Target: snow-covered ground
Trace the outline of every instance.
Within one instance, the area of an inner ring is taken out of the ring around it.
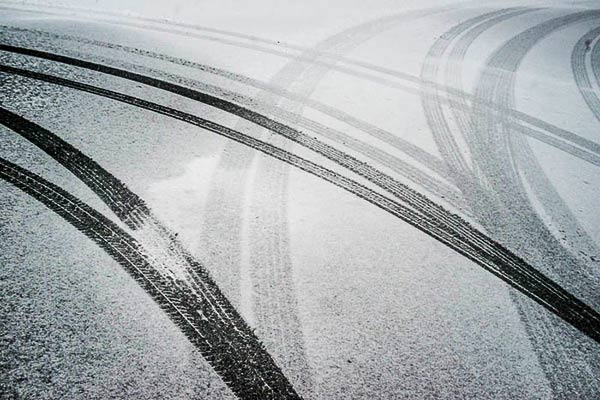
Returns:
[[[600,11],[595,1],[310,1],[306,2],[252,1],[95,1],[0,2],[0,213],[0,390],[9,398],[142,398],[235,398],[236,385],[184,335],[185,330],[147,288],[133,278],[81,217],[69,217],[66,197],[80,200],[103,215],[103,224],[113,230],[106,244],[125,231],[139,255],[161,274],[202,296],[188,267],[190,257],[199,260],[302,398],[402,398],[595,399],[600,391],[600,241]],[[104,72],[52,58],[52,54],[114,67],[216,97],[193,98],[117,72]],[[47,130],[75,148],[44,144],[40,133],[29,135],[20,117]],[[50,210],[50,182],[68,193]],[[178,112],[221,125],[217,129],[179,116]],[[120,95],[134,96],[157,106],[133,104]],[[126,189],[109,188],[110,176],[126,185]],[[16,182],[28,172],[15,173],[19,166],[38,176]],[[46,189],[30,189],[37,178]],[[248,144],[263,142],[262,152]],[[37,56],[22,49],[45,51]]]

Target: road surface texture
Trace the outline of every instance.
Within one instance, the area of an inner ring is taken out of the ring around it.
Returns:
[[[0,399],[340,399],[598,399],[600,395],[600,4],[593,1],[376,1],[290,2],[182,1],[0,1]]]

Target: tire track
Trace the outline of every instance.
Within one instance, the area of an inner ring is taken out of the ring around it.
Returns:
[[[522,113],[512,110],[498,110],[499,112],[510,112],[512,117],[534,125],[554,135],[577,144],[590,149],[594,148],[597,153],[600,148],[598,144],[588,141],[572,133]],[[330,63],[323,66],[364,79],[380,83],[387,86],[410,91],[411,89],[401,85],[394,81],[372,74],[368,74],[342,67],[334,63]],[[344,59],[348,63],[400,79],[419,84],[423,83],[418,77],[383,67],[350,59]],[[433,82],[427,82],[454,96],[465,96],[465,94],[448,87],[444,87]],[[99,20],[105,23],[135,27],[152,30],[153,26],[140,26],[112,20]],[[487,107],[493,111],[497,108],[496,104],[483,102],[482,100],[467,96],[472,100],[476,101]],[[51,13],[46,11],[32,10],[26,10],[30,12],[54,15],[65,15],[58,13]],[[443,7],[445,8],[430,9],[434,12],[443,12],[454,8]],[[264,51],[268,53],[285,57],[287,53],[282,52]],[[345,116],[341,119],[350,123],[355,120],[351,116]],[[163,30],[158,31],[176,34],[183,34],[183,32]],[[262,51],[264,49],[251,45],[251,49],[258,51]],[[312,62],[310,57],[307,59],[298,59],[295,61],[301,61]],[[0,6],[0,9],[4,9],[15,10],[15,8]],[[269,42],[268,39],[256,38],[260,42]],[[383,18],[384,22],[395,17],[393,16]],[[316,60],[315,63],[319,64],[323,64],[321,60]],[[294,59],[294,55],[288,55],[288,58]],[[235,42],[230,42],[225,44],[235,45]],[[420,94],[417,88],[414,92]],[[528,135],[528,129],[523,130]],[[383,133],[376,129],[374,132]],[[328,57],[326,53],[321,56]],[[206,37],[200,36],[199,40]],[[549,145],[554,141],[548,141]],[[335,58],[332,54],[329,57]],[[360,123],[355,127],[359,128]],[[306,49],[310,54],[310,49]],[[299,49],[303,47],[297,46]]]
[[[510,112],[511,120],[507,122],[513,130],[542,142],[590,163],[600,166],[600,160],[596,154],[599,149],[597,144],[587,140],[516,110],[509,110],[503,111],[501,105],[496,104],[498,112]],[[486,30],[493,25],[504,21],[508,19],[525,13],[544,10],[540,8],[519,10],[505,15],[501,15],[478,25],[469,31],[458,40],[449,55],[446,71],[446,85],[459,91],[463,92],[461,64],[470,45]],[[450,104],[450,109],[460,132],[464,135],[472,134],[474,130],[470,112],[472,108],[467,101],[469,96],[457,97],[454,104]],[[547,130],[551,135],[524,125],[516,124],[512,119],[521,119],[525,123],[530,124],[541,130]],[[485,104],[486,99],[481,99],[481,103],[473,102],[473,104]],[[474,173],[478,174],[477,165],[473,165]],[[439,100],[443,102],[444,98]]]
[[[282,88],[238,74],[191,61],[136,48],[67,35],[61,35],[35,30],[0,25],[2,29],[25,33],[33,33],[54,39],[63,40],[112,49],[117,49],[130,53],[196,69],[262,90],[269,91],[289,100],[300,102],[309,107],[360,130],[396,148],[442,177],[448,178],[444,165],[440,160],[409,142],[391,133],[317,100],[306,98]],[[485,104],[494,112],[511,112],[514,119],[524,121],[520,123],[514,122],[514,128],[519,129],[522,133],[596,165],[600,165],[600,146],[561,129],[514,110],[499,110],[494,104]],[[299,116],[298,125],[314,131],[341,143],[345,141],[352,142],[352,138],[340,132]],[[452,99],[443,98],[441,101],[455,108],[465,108],[465,97],[473,102],[478,100],[463,92],[442,86],[435,82],[426,82],[427,86],[431,86],[438,90],[448,92]],[[398,172],[403,171],[411,181],[413,176],[425,183],[430,181],[421,171],[397,159],[391,163]],[[396,84],[396,82],[377,79],[376,82],[419,95],[423,93],[419,90]],[[540,131],[536,131],[522,124],[523,122],[534,125],[540,129],[549,131],[553,135],[577,145],[566,143]],[[389,160],[389,155],[376,148],[373,160],[381,162],[385,159]],[[433,193],[443,193],[447,190],[441,184],[438,189],[431,182]],[[450,199],[457,196],[448,191],[446,198]],[[411,77],[408,81],[419,81],[419,77]],[[38,45],[42,43],[39,37],[35,39]],[[453,199],[460,204],[461,197]],[[177,75],[177,80],[186,79]],[[9,39],[11,43],[19,38]],[[588,154],[589,150],[595,154]],[[367,151],[361,148],[360,152]]]
[[[311,61],[316,56],[326,58],[328,57],[338,61],[343,60],[351,64],[358,66],[403,80],[415,83],[421,83],[419,77],[375,65],[341,57],[337,57],[328,53],[311,49],[304,49],[307,53],[307,58],[297,58],[296,61],[312,62],[329,68],[388,86],[404,90],[410,89],[388,79],[384,79],[378,76],[362,73],[334,64],[323,64],[322,59]],[[403,141],[391,134],[371,125],[366,131],[383,140],[392,145],[401,144],[403,148],[409,148],[413,156],[418,156],[426,159],[431,156],[409,142]],[[310,99],[300,99],[304,102],[325,113],[334,113],[331,115],[339,114],[334,117],[347,123],[359,129],[365,130],[369,125],[347,114],[326,105],[322,105],[315,101]],[[215,68],[168,56],[160,55],[162,59],[178,64],[197,67],[210,73],[218,73],[219,70]],[[83,43],[101,45],[102,42],[79,38]],[[445,88],[432,82],[427,83],[440,88],[442,90],[450,90],[452,93],[452,88]],[[246,83],[252,85],[258,83],[250,78],[245,77]],[[383,18],[383,22],[387,23],[397,17],[392,16]],[[126,46],[109,44],[109,46],[124,49],[132,49]],[[448,8],[441,8],[431,10],[437,13],[449,10]],[[156,53],[141,51],[147,56],[155,55]],[[257,38],[257,42],[270,42],[269,40]],[[439,160],[430,160],[431,165],[437,165],[432,161],[436,161],[439,166]],[[453,96],[460,96],[465,94],[454,92]],[[286,53],[280,52],[275,55],[285,56]],[[252,47],[253,50],[262,51],[261,48]],[[140,49],[133,49],[135,53],[140,53]],[[288,92],[284,94],[293,96],[293,93]],[[266,90],[271,90],[274,88],[262,88]],[[294,46],[302,50],[303,48],[299,46]],[[228,73],[231,79],[233,74]],[[67,37],[69,35],[57,35]],[[43,12],[41,11],[36,11],[30,10],[34,12]],[[367,24],[366,29],[370,29]],[[279,87],[278,91],[283,91]],[[109,23],[111,21],[103,21]],[[152,29],[148,27],[144,29]]]
[[[578,241],[582,244],[587,254],[598,254],[598,247],[577,222],[575,217],[565,204],[560,200],[560,196],[546,178],[532,152],[525,157],[519,157],[521,171],[531,183],[533,191],[539,195],[546,211],[559,226],[566,227],[568,231],[577,233]],[[461,65],[468,48],[481,34],[495,24],[530,11],[537,11],[529,9],[499,16],[478,25],[465,34],[458,40],[448,56],[448,66],[446,70],[446,84],[463,91]],[[467,111],[469,107],[464,98],[456,100],[462,103],[461,107],[451,108],[459,131],[465,135],[473,135],[475,131],[472,125],[471,116]],[[599,166],[597,159],[581,151],[576,146],[571,146],[547,136],[545,137],[535,130],[531,130],[528,135],[543,142],[554,141],[556,147],[570,154]],[[469,203],[473,204],[481,199],[482,193],[476,193],[471,196]],[[481,176],[474,170],[475,178],[481,182]],[[521,134],[523,128],[528,129],[524,127],[518,130]],[[473,137],[467,140],[472,141]]]
[[[427,123],[455,184],[467,196],[469,207],[476,210],[486,206],[494,200],[482,189],[476,179],[477,172],[473,170],[477,165],[470,166],[463,155],[463,152],[454,138],[451,128],[444,114],[442,98],[434,82],[438,82],[438,71],[442,58],[456,38],[461,37],[456,45],[460,47],[460,43],[474,40],[480,33],[498,23],[503,22],[515,16],[534,11],[536,9],[514,8],[508,8],[494,11],[473,17],[455,26],[443,34],[430,48],[423,63],[421,74],[421,81],[426,82],[422,86],[421,100]],[[450,107],[456,114],[467,113],[471,108],[464,97],[457,97],[455,101],[460,108]],[[456,123],[460,126],[461,119],[457,119]]]
[[[15,6],[0,6],[0,9],[35,13],[58,16],[68,16],[68,14],[48,11],[49,8],[66,11],[71,13],[76,12],[81,12],[88,15],[72,15],[92,19],[94,18],[89,15],[103,15],[112,17],[133,19],[137,21],[153,23],[165,26],[185,28],[200,32],[216,34],[233,38],[241,39],[247,42],[258,43],[269,46],[274,46],[301,53],[310,58],[316,57],[330,59],[336,62],[344,62],[349,64],[363,67],[367,69],[379,70],[380,66],[344,57],[337,54],[330,54],[325,50],[314,48],[309,48],[289,43],[237,32],[185,23],[164,19],[159,19],[140,16],[134,16],[107,11],[52,5],[44,5],[44,9],[40,10],[19,8],[16,3]],[[404,12],[399,14],[383,17],[372,21],[373,26],[386,22],[404,14]],[[452,11],[453,7],[439,7],[429,8],[421,11],[426,12],[430,11],[437,12]],[[99,21],[116,24],[116,25],[123,24],[124,21],[112,20],[99,20]],[[186,31],[173,31],[184,36]],[[147,25],[145,29],[153,29],[153,25]],[[27,4],[25,5],[35,7],[35,4]]]
[[[446,76],[446,84],[461,91],[463,90],[462,79],[462,63],[468,49],[475,40],[482,34],[494,26],[510,19],[524,14],[541,10],[533,8],[517,8],[479,23],[478,21],[467,29],[465,33],[461,36],[450,50],[447,61]],[[466,99],[457,97],[456,100],[458,107],[449,107],[458,129],[457,132],[465,135],[473,133],[473,129],[471,126],[471,108]],[[470,178],[477,179],[477,171],[476,169],[471,172],[475,175]],[[540,134],[536,138],[542,141],[544,136]],[[436,101],[441,102],[440,96],[437,96]],[[472,165],[474,169],[478,165]],[[521,129],[527,129],[525,126]],[[554,141],[560,143],[559,141]]]
[[[2,108],[0,112],[1,123],[30,141],[68,169],[96,193],[120,218],[136,231],[139,240],[143,245],[148,257],[152,257],[155,265],[160,266],[163,273],[167,273],[173,279],[177,279],[182,269],[186,272],[180,277],[187,280],[193,287],[197,296],[206,296],[212,293],[207,289],[204,280],[209,279],[205,269],[187,253],[179,243],[173,239],[173,235],[152,215],[143,201],[133,193],[122,183],[93,161],[73,147],[47,130],[28,121]],[[239,323],[243,323],[239,317],[229,311],[230,305],[220,305],[220,312]],[[210,301],[216,304],[222,303],[220,298],[212,296]],[[156,250],[157,245],[169,251]],[[176,268],[169,268],[169,263],[176,264]]]
[[[599,122],[600,120],[600,99],[594,91],[586,65],[586,55],[590,49],[588,43],[592,43],[600,34],[600,28],[595,28],[588,32],[580,38],[573,49],[571,56],[571,64],[574,78],[578,88],[587,105]]]
[[[433,83],[437,82],[438,64],[440,59],[455,38],[478,23],[499,15],[512,11],[512,9],[502,9],[475,16],[455,26],[441,36],[430,48],[423,62],[420,78],[423,83],[421,87],[422,92],[421,101],[426,119],[438,148],[454,181],[458,182],[465,181],[470,173],[470,168],[462,155],[462,152],[454,139],[448,123],[444,117],[441,102],[437,101],[440,97],[436,87]]]
[[[286,338],[291,333],[289,328],[295,329],[302,334],[299,318],[288,324],[278,324],[272,313],[274,309],[280,309],[279,314],[290,314],[286,309],[288,304],[293,304],[297,316],[296,296],[293,290],[292,260],[289,251],[289,230],[287,214],[287,205],[289,165],[266,158],[255,159],[255,152],[246,152],[247,157],[228,160],[233,162],[241,174],[255,172],[250,184],[259,190],[250,190],[250,215],[257,217],[247,224],[251,238],[261,238],[250,243],[249,250],[250,271],[253,281],[254,305],[264,330],[263,334],[271,337],[271,341],[287,351],[281,354],[287,359],[291,349]],[[316,61],[320,60],[320,53],[339,54],[347,51],[381,31],[390,28],[400,22],[430,15],[430,10],[417,10],[378,20],[371,21],[343,31],[323,41],[313,49],[301,54],[310,57],[309,63],[290,62],[269,81],[270,86],[287,87],[302,98],[308,98],[324,75],[329,69],[319,65]],[[303,102],[283,103],[271,91],[263,91],[258,97],[259,101],[275,105],[292,112],[294,117],[287,126],[297,126],[302,117]],[[257,137],[267,134],[262,127],[241,120],[237,127]],[[294,145],[275,136],[271,142],[284,149],[289,149]],[[317,391],[314,384],[306,377],[299,377],[303,385]],[[345,144],[352,144],[356,141],[349,137]],[[228,166],[227,162],[217,170]],[[267,230],[263,230],[266,221]],[[394,137],[389,134],[385,137]]]
[[[105,170],[94,161],[86,156],[74,147],[49,131],[15,114],[0,106],[0,123],[20,135],[45,152],[71,172],[87,186],[114,212],[116,216],[128,226],[133,229],[138,229],[151,214],[149,209],[143,200],[129,190],[126,185]]]
[[[135,17],[135,20],[157,23],[172,28],[166,28],[119,20],[103,19],[87,15],[75,15],[80,18],[110,24],[162,32],[204,40],[256,51],[298,61],[312,62],[316,59],[319,59],[315,61],[331,69],[336,69],[353,72],[348,68],[336,64],[343,63],[360,67],[369,70],[412,80],[418,81],[417,77],[369,63],[343,57],[319,50],[247,35],[212,28],[200,27],[193,25],[154,20],[150,18]],[[434,14],[455,10],[454,6],[444,6],[404,12],[379,18],[361,25],[363,30],[376,29],[383,25],[393,26],[395,19],[404,19],[407,13],[415,13]],[[0,9],[36,13],[59,16],[69,16],[62,13],[47,11],[51,6],[45,6],[45,10],[22,9],[6,6],[0,6]],[[172,29],[173,26],[184,26],[202,33],[184,31]],[[222,34],[232,39],[226,39],[207,35],[206,32]],[[80,10],[92,14],[99,13],[91,10]],[[277,50],[264,45],[270,45],[277,46]],[[74,9],[64,7],[68,12]],[[248,40],[243,42],[232,38]],[[262,43],[262,47],[253,43]],[[281,48],[287,49],[288,51],[278,50]],[[290,54],[289,50],[298,52]]]
[[[405,195],[413,195],[423,200],[425,207],[413,201],[400,200],[406,202],[410,207],[405,206],[378,193],[348,178],[267,143],[198,117],[144,100],[104,89],[47,75],[5,66],[1,66],[0,71],[56,84],[112,99],[186,122],[239,142],[321,178],[361,198],[403,220],[489,271],[572,325],[595,341],[600,343],[600,315],[512,252],[475,229],[459,218],[407,188]]]
[[[493,123],[499,124],[504,121],[502,115],[492,115],[474,111],[473,115],[478,118],[476,125],[480,132],[488,133],[484,138],[480,136],[473,146],[476,150],[477,164],[483,167],[485,183],[492,187],[490,181],[499,184],[496,189],[491,189],[494,196],[499,199],[503,205],[515,204],[517,199],[522,200],[518,207],[525,207],[524,204],[530,204],[525,191],[520,186],[520,178],[510,154],[512,152],[523,152],[520,157],[522,161],[531,159],[532,155],[527,143],[520,141],[510,145],[506,138],[519,139],[519,135],[513,135],[502,125],[503,133],[496,138],[493,133]],[[520,62],[530,48],[548,34],[569,24],[590,18],[600,16],[600,11],[595,13],[583,13],[573,14],[545,22],[515,37],[494,54],[488,64],[488,70],[481,76],[478,93],[490,101],[495,101],[509,107],[512,103],[512,90],[514,83],[514,74]],[[535,226],[539,232],[547,232],[543,222],[539,220],[534,209],[528,206],[528,226]],[[562,247],[548,232],[544,240],[545,244],[540,244],[539,250],[549,246]],[[535,166],[530,161],[526,169],[535,172],[538,177],[545,176],[542,170],[534,170]],[[516,214],[525,217],[526,212],[523,210],[515,211],[510,220],[516,220]],[[541,194],[548,190],[543,187],[552,185],[548,181],[547,184],[537,184]],[[515,242],[519,240],[524,243],[523,238],[518,239],[512,238]],[[546,254],[556,254],[547,249]],[[567,206],[563,203],[561,207],[567,210]],[[527,226],[521,221],[522,227]],[[590,272],[589,277],[595,276]],[[510,234],[515,236],[515,231]],[[570,264],[576,265],[581,263]]]
[[[417,184],[433,195],[442,197],[456,208],[466,210],[466,205],[454,187],[430,175],[398,157],[338,130],[329,127],[280,107],[235,93],[225,89],[161,71],[136,65],[135,70],[153,76],[177,82],[186,86],[205,91],[212,95],[219,96],[231,101],[235,101],[249,108],[255,109],[266,115],[271,115],[289,124],[307,129],[352,151],[389,168],[396,173]],[[350,124],[355,126],[359,125],[362,131],[381,140],[406,154],[440,176],[444,177],[445,173],[441,162],[435,157],[425,152],[416,146],[385,131],[361,121],[356,120],[358,124]],[[286,91],[276,90],[279,86],[267,84],[251,86],[276,94],[283,94],[285,98],[298,102],[318,103],[296,93]],[[316,109],[332,117],[342,121],[347,115],[325,105],[319,105]],[[110,59],[110,65],[117,65],[121,68],[133,70],[133,66]],[[8,38],[8,42],[16,45],[17,39]],[[36,39],[36,47],[44,47],[40,41]],[[106,63],[108,59],[101,59]],[[73,55],[66,52],[62,54]],[[85,58],[90,60],[90,55]]]
[[[307,55],[299,54],[294,54],[281,50],[234,40],[221,38],[204,34],[176,30],[168,28],[162,28],[151,25],[146,25],[122,21],[116,21],[108,19],[100,19],[91,17],[79,16],[80,18],[108,24],[148,30],[183,36],[227,45],[239,48],[251,50],[284,58],[296,61],[310,63],[321,56],[328,58],[333,56],[326,54],[320,54],[316,53],[310,49],[305,49]],[[341,60],[335,59],[334,62],[319,60],[314,62],[324,65],[323,66],[353,75],[367,77],[378,79],[377,75],[356,71],[351,68],[338,65],[335,64],[340,61],[345,61],[348,63],[381,73],[391,74],[398,77],[418,81],[418,78],[400,72],[355,60]],[[404,17],[404,13],[385,17],[372,22],[375,25],[392,22],[399,17]],[[440,13],[452,9],[448,7],[422,10],[420,12]],[[28,10],[30,12],[54,15],[65,16],[64,14],[56,13],[51,13],[46,11]],[[13,8],[0,6],[0,9],[5,9],[14,10]]]
[[[10,183],[43,204],[93,241],[105,251],[128,272],[131,276],[157,303],[182,332],[197,348],[238,397],[247,399],[266,398],[299,398],[281,372],[248,326],[238,317],[232,320],[228,315],[238,316],[231,307],[229,315],[218,314],[220,309],[207,298],[200,299],[183,282],[167,277],[156,269],[151,259],[146,256],[139,242],[101,214],[57,186],[18,166],[0,158],[0,178]],[[221,304],[228,304],[212,281],[204,280],[215,298],[219,298]]]
[[[274,132],[286,138],[327,157],[334,157],[335,162],[370,180],[374,180],[379,186],[393,194],[403,197],[405,186],[386,175],[381,173],[368,165],[314,138],[308,136],[294,129],[231,102],[197,91],[174,84],[120,69],[90,62],[40,51],[5,45],[0,45],[0,50],[8,51],[55,61],[119,77],[171,92],[203,103],[236,115]],[[421,202],[425,199],[410,188],[407,192],[416,202]]]
[[[570,211],[557,194],[537,163],[531,150],[523,137],[510,131],[504,115],[481,114],[482,110],[476,106],[473,112],[476,127],[481,134],[472,144],[474,158],[480,167],[485,184],[500,204],[481,217],[490,233],[515,251],[529,254],[534,265],[575,290],[579,294],[597,304],[598,275],[591,266],[573,257],[547,228],[530,202],[517,165],[525,163],[526,179],[547,208],[558,207],[557,216],[561,210],[568,213],[560,219],[575,225],[570,219]],[[576,393],[591,397],[600,390],[599,383],[594,377],[598,377],[598,353],[584,345],[576,349],[563,345],[567,333],[553,321],[549,320],[543,325],[537,322],[529,324],[529,332],[543,367],[555,394],[559,397],[568,397]],[[600,17],[600,10],[571,14],[546,21],[529,29],[514,37],[496,51],[488,61],[485,72],[480,77],[476,95],[510,109],[513,104],[514,77],[522,60],[530,49],[544,37],[571,24]],[[531,321],[541,320],[538,311],[516,298],[522,313]]]

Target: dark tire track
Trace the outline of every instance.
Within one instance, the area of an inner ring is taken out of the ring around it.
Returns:
[[[150,295],[202,354],[238,397],[246,399],[267,398],[299,398],[286,379],[248,326],[239,317],[233,321],[226,315],[219,315],[214,305],[204,299],[198,298],[183,282],[170,279],[155,269],[150,259],[144,254],[141,244],[104,216],[55,185],[24,169],[0,158],[0,177],[26,193],[56,213],[97,244],[125,269],[140,286]],[[211,286],[214,297],[220,297],[222,303],[227,304],[214,283],[205,279],[207,286]],[[230,308],[231,315],[236,315],[235,310]]]
[[[348,178],[274,146],[230,129],[195,116],[137,98],[100,88],[47,75],[5,66],[1,66],[1,71],[69,87],[115,100],[177,119],[197,126],[226,137],[290,164],[327,181],[363,199],[403,220],[468,258],[514,287],[587,335],[596,342],[600,342],[600,315],[591,308],[563,289],[557,284],[501,245],[470,226],[469,224],[408,188],[404,187],[403,191],[395,193],[399,199],[409,204],[411,209],[378,193]],[[338,162],[332,154],[326,154],[333,161]],[[348,162],[353,160],[348,155]]]
[[[134,193],[123,183],[83,153],[50,131],[0,106],[0,123],[29,141],[62,165],[93,191],[117,216],[120,220],[137,233],[142,232],[141,238],[135,240],[141,241],[148,255],[154,258],[153,263],[161,261],[180,265],[187,278],[196,291],[202,291],[204,296],[210,296],[209,300],[217,306],[222,313],[233,319],[240,317],[230,313],[231,306],[227,303],[220,304],[223,295],[213,296],[210,288],[212,284],[204,267],[197,262],[181,245],[170,231],[158,221],[142,199]],[[170,250],[166,260],[159,260],[161,254],[154,254],[148,247],[157,243],[147,243],[147,239],[157,239],[151,236],[159,236],[159,243]],[[162,269],[168,273],[177,272],[167,267]],[[208,279],[208,283],[204,283],[203,279]]]
[[[340,165],[372,181],[385,190],[402,198],[407,194],[417,203],[430,204],[431,202],[392,178],[378,171],[366,164],[314,138],[308,136],[294,129],[233,103],[195,90],[135,73],[99,64],[45,52],[5,45],[0,45],[0,50],[8,51],[50,60],[95,71],[141,83],[195,100],[241,117],[267,129],[333,160]],[[41,77],[44,74],[36,74]]]
[[[589,50],[587,42],[592,42],[600,36],[600,28],[594,28],[579,39],[573,49],[571,56],[571,64],[574,78],[578,88],[587,105],[599,122],[600,120],[600,99],[593,89],[591,80],[586,65],[586,56]]]
[[[51,132],[15,114],[0,106],[0,123],[20,135],[45,152],[71,172],[87,186],[114,212],[117,217],[131,228],[136,229],[144,220],[150,216],[150,211],[144,201],[129,190],[127,186],[83,153]]]

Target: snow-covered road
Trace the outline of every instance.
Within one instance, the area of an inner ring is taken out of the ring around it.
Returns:
[[[10,398],[328,398],[548,398],[595,399],[600,391],[600,118],[600,10],[594,2],[526,1],[499,2],[391,1],[293,5],[261,0],[250,6],[235,2],[150,4],[131,2],[64,2],[58,5],[0,2],[0,366],[0,390]]]

